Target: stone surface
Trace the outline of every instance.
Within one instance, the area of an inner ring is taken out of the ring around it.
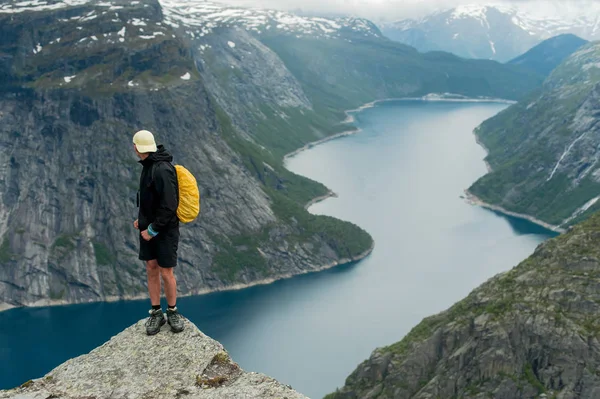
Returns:
[[[123,399],[143,398],[148,399],[242,399],[247,398],[266,399],[270,398],[307,399],[303,395],[267,376],[242,370],[229,356],[221,344],[205,335],[192,323],[186,320],[184,332],[173,334],[166,323],[157,335],[149,337],[145,332],[145,320],[141,320],[89,353],[72,359],[57,367],[42,378],[27,382],[21,387],[8,391],[0,391],[1,399],[84,399],[100,399],[104,398]]]

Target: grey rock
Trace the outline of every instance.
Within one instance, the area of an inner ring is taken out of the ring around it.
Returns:
[[[233,399],[252,398],[261,399],[271,398],[306,399],[307,397],[265,375],[242,370],[230,357],[222,345],[204,334],[192,323],[186,320],[184,332],[173,334],[166,324],[157,335],[150,337],[145,334],[145,320],[141,320],[91,352],[69,360],[56,368],[41,378],[27,382],[21,387],[6,391],[0,391],[0,399],[32,399],[43,398],[80,399],[84,398],[145,399],[206,399],[229,398]]]

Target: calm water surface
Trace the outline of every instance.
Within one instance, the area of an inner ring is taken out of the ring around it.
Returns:
[[[206,333],[224,344],[234,358],[243,368],[268,374],[313,398],[320,398],[343,384],[345,377],[377,347],[396,342],[425,317],[446,309],[487,279],[514,266],[531,254],[538,244],[550,237],[551,233],[526,221],[506,217],[467,204],[460,198],[465,188],[485,173],[484,152],[475,142],[472,132],[477,125],[505,108],[504,103],[387,102],[357,114],[357,125],[363,129],[360,134],[332,141],[302,153],[287,163],[291,170],[324,183],[340,196],[311,207],[311,212],[330,215],[354,222],[368,231],[376,240],[376,249],[370,257],[359,263],[246,290],[179,299],[179,309]],[[88,352],[146,315],[148,305],[146,301],[16,310],[0,313],[0,389],[12,387],[29,379],[39,377],[67,359]]]

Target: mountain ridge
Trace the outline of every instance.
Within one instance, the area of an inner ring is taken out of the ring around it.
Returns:
[[[568,17],[559,13],[549,16],[537,15],[518,6],[489,3],[490,4],[468,4],[449,9],[440,10],[419,19],[410,19],[381,24],[382,32],[390,38],[412,46],[423,52],[439,50],[448,51],[467,58],[493,59],[502,62],[506,62],[521,55],[544,40],[560,34],[571,33],[588,40],[600,39],[600,17],[591,11]],[[600,9],[596,3],[593,9]]]
[[[600,191],[596,170],[598,121],[597,114],[600,78],[598,72],[600,63],[599,42],[592,42],[580,48],[556,68],[545,81],[543,87],[497,116],[483,123],[476,131],[479,140],[490,150],[487,159],[494,171],[481,178],[470,187],[469,191],[486,203],[531,216],[564,229],[588,217],[597,210]]]
[[[508,62],[509,64],[520,65],[543,75],[548,76],[563,61],[581,47],[589,42],[572,34],[562,34],[546,40],[533,48],[526,53]]]

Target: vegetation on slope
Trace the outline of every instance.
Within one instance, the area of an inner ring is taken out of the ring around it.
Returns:
[[[494,171],[476,182],[469,190],[485,202],[501,206],[510,211],[531,215],[553,225],[569,225],[588,216],[598,208],[597,204],[582,214],[578,213],[589,201],[600,195],[600,184],[596,176],[595,161],[599,137],[596,111],[599,105],[597,84],[600,80],[600,50],[596,43],[582,48],[552,72],[542,88],[534,92],[519,103],[483,123],[476,131],[478,138],[489,151],[487,160]]]

